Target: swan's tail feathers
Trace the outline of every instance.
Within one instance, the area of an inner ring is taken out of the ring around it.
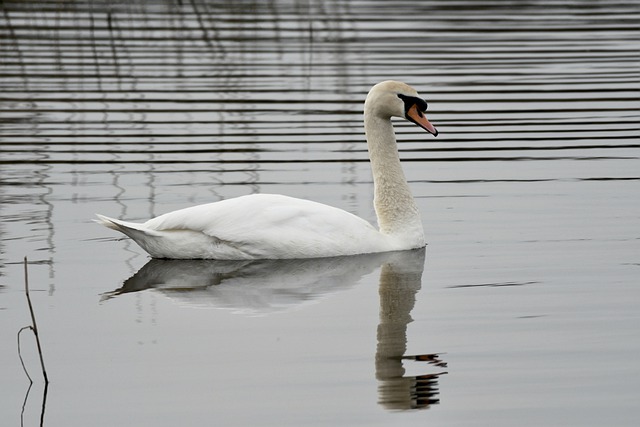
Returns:
[[[97,219],[94,219],[93,221],[106,227],[109,228],[119,231],[119,227],[117,225],[117,220],[110,218],[100,214],[96,214]]]
[[[153,230],[148,229],[142,224],[134,223],[115,219],[104,216],[105,215],[96,214],[97,218],[99,218],[94,221],[108,228],[121,232],[126,235],[137,241],[137,240],[141,235],[154,236],[160,235],[159,233]]]

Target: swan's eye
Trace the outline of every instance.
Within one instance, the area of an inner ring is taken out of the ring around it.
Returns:
[[[415,105],[418,114],[422,117],[423,113],[427,110],[428,106],[427,102],[422,99],[418,97],[413,96],[409,96],[401,94],[396,95],[404,102],[405,106],[405,112]]]

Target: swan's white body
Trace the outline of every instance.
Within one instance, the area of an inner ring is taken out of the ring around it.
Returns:
[[[374,202],[380,230],[366,221],[341,209],[307,200],[272,194],[255,194],[187,208],[161,215],[142,224],[127,222],[98,215],[99,222],[130,237],[154,258],[191,259],[275,259],[328,257],[413,249],[425,246],[421,219],[401,167],[394,133],[390,118],[394,116],[406,117],[435,135],[438,133],[422,114],[427,104],[417,96],[416,91],[404,83],[389,81],[378,84],[371,89],[365,102],[365,128],[372,167],[375,193]]]
[[[99,216],[108,227],[112,224],[135,241],[153,257],[179,259],[262,259],[313,258],[379,252],[382,247],[391,250],[395,247],[391,239],[381,233],[365,220],[340,209],[311,201],[273,194],[254,194],[202,205],[195,206],[161,215],[142,224],[128,223]]]

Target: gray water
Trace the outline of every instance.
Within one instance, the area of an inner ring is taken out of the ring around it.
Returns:
[[[0,413],[4,425],[91,426],[245,425],[630,426],[640,420],[640,311],[639,4],[629,1],[267,1],[136,1],[0,2]],[[429,244],[425,251],[325,260],[246,263],[152,261],[133,243],[91,222],[94,212],[139,221],[174,209],[252,193],[281,193],[334,205],[374,222],[371,179],[362,127],[362,101],[373,83],[392,78],[412,84],[429,103],[428,117],[441,133],[436,139],[406,122],[395,123],[405,171],[420,208]],[[50,382],[45,395],[33,338],[23,332],[21,350],[35,385],[30,389],[17,354],[16,333],[31,322],[23,290],[25,255],[29,261],[29,283]]]

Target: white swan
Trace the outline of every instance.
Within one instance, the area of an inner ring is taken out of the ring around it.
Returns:
[[[374,182],[374,204],[379,226],[379,230],[366,221],[346,211],[316,202],[279,195],[255,194],[182,209],[153,218],[142,224],[127,222],[98,215],[98,222],[130,237],[154,258],[189,259],[219,259],[223,260],[315,258],[424,248],[425,242],[420,215],[411,193],[400,163],[391,117],[403,117],[437,136],[437,131],[424,115],[427,104],[412,87],[400,82],[384,81],[372,87],[366,99],[364,107],[364,122]]]

